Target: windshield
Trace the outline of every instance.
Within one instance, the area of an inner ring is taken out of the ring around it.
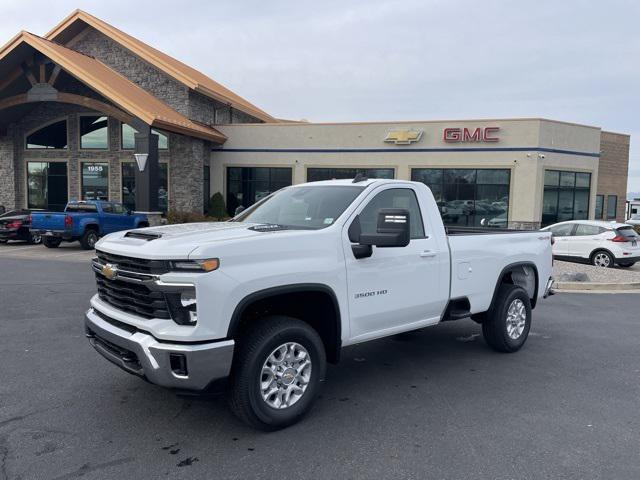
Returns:
[[[69,203],[67,206],[65,211],[70,212],[97,212],[97,208],[95,204],[75,203]]]
[[[361,186],[337,186],[319,186],[291,187],[280,190],[238,215],[230,221],[279,225],[283,227],[305,229],[319,229],[331,226],[353,201],[365,188]]]

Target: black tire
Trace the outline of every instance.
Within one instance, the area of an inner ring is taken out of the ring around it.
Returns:
[[[635,266],[635,262],[622,262],[624,263],[620,263],[617,265],[623,268],[628,268],[633,266],[634,264]]]
[[[136,228],[145,228],[149,227],[149,226],[148,222],[140,222]]]
[[[43,239],[43,243],[45,247],[50,248],[58,248],[62,241],[60,238],[52,237],[44,237]]]
[[[323,343],[317,332],[307,324],[297,319],[281,316],[271,316],[263,319],[237,340],[230,380],[229,403],[231,410],[240,420],[260,430],[271,431],[286,427],[299,421],[311,408],[317,395],[326,370],[326,357]],[[294,342],[304,347],[308,352],[311,362],[311,370],[307,388],[297,401],[290,406],[282,409],[278,409],[270,405],[263,399],[260,387],[263,366],[271,354],[280,346],[290,342]]]
[[[4,239],[0,239],[0,244],[4,244],[8,243],[8,240]]]
[[[593,252],[590,258],[590,263],[594,266],[605,268],[613,268],[615,263],[614,262],[614,258],[608,251],[604,250],[598,250]]]
[[[82,248],[86,250],[93,250],[98,240],[98,232],[93,229],[87,229],[84,233],[80,239],[80,243]]]
[[[499,289],[494,304],[487,313],[486,319],[482,324],[482,330],[484,338],[487,344],[496,351],[508,353],[514,352],[520,349],[526,341],[530,329],[532,316],[529,296],[525,290],[512,284],[502,284]],[[525,318],[524,327],[517,337],[510,337],[508,323],[508,312],[513,303],[517,309],[519,299],[524,309]]]

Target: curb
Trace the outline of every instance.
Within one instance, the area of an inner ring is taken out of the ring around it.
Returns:
[[[640,290],[640,282],[622,283],[607,283],[585,282],[554,282],[554,290],[577,291],[606,291],[629,290]]]

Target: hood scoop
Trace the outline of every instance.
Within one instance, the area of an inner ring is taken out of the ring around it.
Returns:
[[[134,230],[126,233],[124,237],[139,239],[147,241],[151,241],[162,237],[161,233],[143,232]]]
[[[248,230],[259,232],[269,232],[287,230],[290,228],[281,225],[275,224],[260,224],[248,228]]]

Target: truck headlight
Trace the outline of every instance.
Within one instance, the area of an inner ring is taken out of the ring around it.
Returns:
[[[193,326],[197,324],[197,303],[195,291],[193,288],[179,293],[167,293],[165,295],[172,319],[179,325],[188,325]]]
[[[213,259],[195,260],[179,260],[171,262],[171,268],[175,270],[186,271],[199,271],[210,272],[218,269],[220,264],[219,258],[211,258]]]

